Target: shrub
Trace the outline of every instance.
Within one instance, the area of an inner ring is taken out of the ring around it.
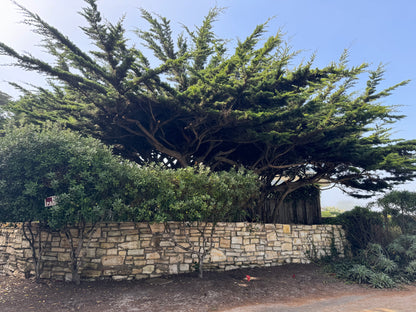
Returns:
[[[349,276],[348,274],[349,279],[350,279],[360,284],[367,283],[369,283],[371,278],[374,273],[374,272],[367,267],[367,266],[360,264],[354,264],[349,270]]]
[[[348,240],[350,241],[353,253],[350,257],[334,259],[333,263],[327,264],[327,269],[332,272],[336,272],[338,277],[360,283],[367,283],[376,288],[391,288],[400,283],[407,283],[416,280],[416,235],[400,235],[391,241],[392,235],[386,229],[391,227],[383,228],[382,215],[376,212],[373,212],[366,208],[357,207],[353,210],[345,213],[337,217],[336,221],[344,226]]]
[[[132,206],[129,213],[133,219],[140,221],[169,221],[196,222],[196,227],[200,234],[198,241],[190,241],[188,236],[185,242],[176,242],[172,236],[172,241],[176,246],[192,253],[197,256],[198,262],[195,267],[199,269],[199,276],[203,277],[203,266],[205,257],[213,247],[212,235],[218,221],[237,221],[243,218],[246,211],[247,205],[253,204],[253,200],[259,195],[259,181],[258,176],[249,171],[239,170],[232,170],[225,172],[214,172],[202,165],[173,170],[153,165],[148,167],[142,167],[135,171],[137,178],[133,179],[136,184],[131,190],[140,204]],[[166,232],[170,234],[170,229],[166,225]],[[145,194],[148,190],[151,195]]]
[[[396,285],[394,281],[390,276],[385,273],[381,272],[375,272],[377,273],[373,273],[370,277],[369,284],[373,286],[375,288],[392,288]]]
[[[389,216],[393,225],[399,226],[403,234],[416,234],[416,192],[402,191],[392,191],[383,197],[379,199],[374,203],[383,209],[383,213],[386,219],[389,218],[386,216]]]
[[[402,235],[397,238],[390,244],[387,247],[387,249],[394,260],[399,263],[403,266],[406,265],[413,260],[416,260],[416,235]]]
[[[74,224],[80,222],[95,222],[103,218],[108,218],[114,198],[119,196],[123,162],[120,158],[113,155],[111,149],[94,139],[83,137],[78,133],[63,129],[55,125],[48,125],[43,128],[32,126],[8,129],[4,137],[0,138],[0,204],[2,209],[0,219],[4,221],[38,221],[47,222],[50,227],[58,229],[69,224]],[[45,208],[44,199],[53,195],[57,196],[58,205]]]
[[[408,283],[416,280],[416,258],[414,253],[416,245],[416,237],[402,235],[393,241],[386,249],[378,244],[368,244],[366,248],[359,251],[358,255],[348,258],[341,258],[335,259],[331,262],[326,262],[326,270],[333,272],[340,278],[360,283],[367,283],[376,288],[391,288],[400,283]]]
[[[344,213],[334,218],[334,223],[342,224],[342,225],[346,232],[346,237],[350,243],[352,254],[357,255],[361,249],[362,250],[366,248],[369,243],[385,243],[387,236],[383,228],[383,221],[381,213],[371,211],[370,209],[356,206],[353,210],[344,212]]]
[[[383,256],[384,257],[380,257],[376,264],[376,269],[383,271],[388,274],[396,272],[398,269],[398,264],[391,259],[389,259]]]
[[[416,260],[414,260],[410,262],[409,263],[405,269],[405,272],[410,276],[408,277],[412,280],[415,280],[416,278]]]
[[[42,252],[35,250],[35,240],[39,241],[41,236],[39,231],[54,230],[65,232],[72,248],[71,257],[71,268],[74,281],[79,282],[78,269],[81,263],[80,252],[85,239],[89,239],[94,231],[96,222],[105,220],[162,222],[166,221],[207,222],[214,224],[219,221],[239,221],[244,215],[246,206],[251,204],[259,193],[259,180],[257,175],[242,169],[225,172],[214,172],[202,165],[175,170],[155,165],[141,166],[122,159],[113,155],[111,149],[93,138],[83,137],[77,133],[49,124],[42,128],[35,126],[7,129],[4,136],[0,138],[0,221],[25,222],[24,228],[31,233],[27,235],[33,250],[37,279],[41,272]],[[56,196],[57,204],[51,207],[45,207],[44,200],[51,195]],[[38,234],[32,231],[32,221],[37,221]],[[72,226],[77,226],[78,231],[77,238],[73,237]]]
[[[241,169],[224,172],[214,172],[202,165],[178,169],[171,169],[157,165],[152,165],[132,168],[128,172],[130,184],[125,186],[124,201],[119,201],[121,209],[115,208],[116,219],[121,220],[154,222],[175,221],[204,221],[208,222],[229,221],[239,221],[243,219],[247,205],[253,204],[259,193],[258,176],[249,171]]]
[[[0,220],[5,221],[25,222],[23,229],[27,229],[31,233],[27,237],[33,249],[35,239],[40,240],[41,235],[33,233],[31,225],[33,221],[38,221],[37,230],[55,230],[65,232],[72,248],[71,261],[72,276],[75,282],[79,282],[78,269],[80,262],[80,251],[85,238],[93,233],[95,223],[102,220],[107,220],[112,218],[113,205],[121,195],[125,178],[125,164],[120,158],[113,155],[111,149],[95,139],[84,137],[75,132],[65,130],[58,126],[49,124],[44,127],[30,126],[6,129],[4,136],[0,138]],[[48,207],[44,203],[44,199],[50,196],[56,196],[57,205]],[[69,228],[75,225],[79,226],[78,241],[75,241]],[[41,260],[41,252],[33,250],[33,257],[37,267],[42,267],[37,265]],[[38,270],[35,276],[39,277],[40,272]],[[90,223],[87,230],[86,223]]]

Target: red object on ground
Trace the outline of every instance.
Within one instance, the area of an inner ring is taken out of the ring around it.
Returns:
[[[293,273],[292,278],[295,278],[295,274],[294,275]]]
[[[251,277],[250,275],[246,275],[247,282],[248,281],[250,281]]]

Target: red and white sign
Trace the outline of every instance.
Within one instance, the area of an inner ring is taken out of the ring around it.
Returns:
[[[57,205],[56,198],[56,196],[49,196],[51,197],[47,197],[45,200],[45,207],[49,207]]]

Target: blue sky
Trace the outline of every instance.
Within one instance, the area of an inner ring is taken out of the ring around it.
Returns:
[[[320,67],[337,60],[345,48],[350,50],[350,65],[358,65],[365,62],[375,68],[381,63],[385,64],[386,74],[382,86],[386,87],[408,79],[412,80],[409,84],[396,90],[393,95],[385,99],[384,103],[391,105],[401,105],[398,110],[407,117],[392,128],[394,138],[416,139],[416,110],[413,94],[416,89],[416,0],[343,0],[197,0],[97,0],[104,17],[113,23],[125,14],[125,26],[127,31],[146,26],[140,18],[139,7],[169,18],[176,33],[182,32],[181,23],[189,27],[198,26],[210,8],[216,6],[226,8],[215,25],[215,31],[220,37],[234,40],[238,38],[243,39],[250,34],[257,24],[263,23],[273,16],[268,29],[271,35],[281,29],[294,50],[303,50],[301,55],[306,61],[312,53],[316,53],[316,66]],[[85,4],[83,0],[18,0],[16,1],[39,15],[48,22],[56,27],[82,47],[88,48],[88,42],[83,36],[79,26],[84,24],[83,18],[77,14]],[[1,5],[0,18],[0,41],[10,45],[19,51],[27,51],[39,57],[45,57],[38,46],[40,38],[33,34],[27,26],[20,23],[22,17],[10,0],[0,0]],[[3,65],[0,69],[0,90],[17,97],[17,93],[9,87],[6,81],[27,82],[34,84],[44,84],[43,78],[35,74],[8,67]],[[344,208],[351,208],[356,204],[365,204],[361,201],[355,201],[335,190],[323,192],[322,200],[323,206],[336,206]],[[400,187],[415,191],[416,182]],[[5,57],[0,55],[0,64],[6,64],[11,61]],[[131,33],[132,43],[136,37]]]

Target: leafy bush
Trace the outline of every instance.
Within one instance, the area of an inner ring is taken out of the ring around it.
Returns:
[[[408,276],[413,280],[415,280],[416,278],[416,260],[412,260],[405,269],[405,272],[410,275]]]
[[[380,257],[379,261],[376,264],[376,269],[383,271],[388,274],[396,272],[398,269],[398,264],[391,259],[389,259],[385,257]]]
[[[93,138],[86,138],[77,133],[62,129],[55,125],[48,125],[43,128],[32,126],[8,129],[0,140],[0,221],[26,222],[30,228],[32,220],[40,222],[38,229],[51,229],[64,232],[72,248],[71,257],[72,262],[71,267],[74,280],[79,281],[80,252],[84,239],[89,239],[94,231],[96,222],[105,220],[120,221],[147,221],[151,222],[178,221],[199,221],[215,223],[221,221],[239,221],[244,215],[246,206],[252,204],[259,192],[259,177],[253,173],[242,169],[223,172],[214,172],[202,165],[175,170],[155,165],[141,166],[122,159],[113,155],[111,149]],[[45,208],[44,199],[53,195],[57,197],[57,205]],[[79,231],[76,239],[70,228],[76,225]],[[34,257],[41,257],[39,251],[33,250]],[[31,247],[35,248],[35,239],[33,235]],[[206,247],[202,253],[206,254]]]
[[[369,284],[376,288],[393,288],[396,284],[394,281],[390,276],[385,273],[381,272],[374,272],[370,277]]]
[[[351,273],[350,271],[352,267],[356,264],[357,264],[352,258],[346,257],[348,258],[338,258],[330,260],[326,258],[324,263],[323,261],[323,268],[326,272],[330,272],[335,274],[336,277],[342,279],[347,280],[351,280]]]
[[[36,267],[41,268],[41,253],[35,250],[35,239],[40,243],[41,236],[39,231],[51,229],[64,232],[67,237],[72,248],[71,255],[71,262],[72,276],[75,282],[79,282],[78,269],[80,262],[80,251],[85,238],[93,233],[95,222],[111,219],[114,202],[119,198],[123,189],[122,183],[125,179],[126,165],[120,158],[113,155],[111,149],[95,139],[84,137],[77,133],[63,129],[56,125],[49,124],[42,128],[35,126],[28,126],[20,128],[10,128],[6,130],[4,136],[0,138],[0,221],[24,222],[23,230],[28,229],[30,236],[26,235],[32,248],[35,265],[36,277],[41,273]],[[45,207],[44,200],[50,196],[56,196],[57,205]],[[78,226],[78,237],[76,242],[69,227]],[[38,221],[37,234],[33,233],[32,221]],[[87,230],[86,223],[91,224]]]
[[[348,277],[352,280],[360,284],[367,283],[369,283],[371,278],[374,273],[371,269],[364,265],[359,264],[355,264],[349,269],[348,274],[349,272]]]
[[[115,198],[119,197],[121,188],[120,182],[123,178],[124,165],[121,159],[113,155],[111,149],[93,138],[86,138],[77,133],[62,129],[58,126],[48,125],[43,128],[32,126],[7,129],[4,137],[0,137],[0,205],[1,209],[0,220],[7,221],[41,221],[56,229],[82,222],[94,222],[111,217],[109,211]],[[57,196],[58,205],[50,207],[45,207],[44,201],[48,196]]]
[[[403,235],[394,240],[386,249],[378,244],[368,244],[367,248],[359,251],[358,255],[348,258],[338,258],[326,263],[326,271],[335,272],[339,278],[345,279],[359,283],[366,283],[376,288],[391,288],[400,283],[407,283],[416,280],[416,258],[414,253],[416,245],[416,237]]]
[[[382,213],[373,212],[366,208],[356,207],[354,210],[346,212],[336,218],[336,222],[343,225],[346,231],[346,235],[351,245],[353,251],[350,257],[340,258],[333,258],[326,262],[326,269],[331,272],[335,272],[339,278],[350,280],[359,283],[367,283],[376,288],[391,288],[398,284],[411,282],[416,280],[416,235],[401,235],[392,240],[394,236],[390,231],[393,227],[389,224],[383,223]]]
[[[225,172],[214,172],[202,165],[178,169],[170,169],[156,165],[138,167],[130,171],[133,183],[126,192],[133,200],[134,204],[125,209],[125,205],[121,205],[122,209],[116,212],[119,218],[138,221],[161,222],[170,221],[195,222],[200,235],[198,242],[193,242],[188,239],[184,242],[177,243],[172,236],[172,242],[177,246],[197,256],[198,260],[195,266],[199,272],[199,276],[203,277],[203,266],[205,258],[213,246],[211,237],[217,222],[222,221],[238,221],[242,219],[247,210],[247,205],[253,204],[259,193],[259,177],[251,172],[243,170],[232,170]],[[169,225],[165,230],[170,233]]]
[[[388,239],[388,235],[383,229],[383,219],[381,214],[377,212],[374,212],[367,208],[357,206],[353,210],[347,211],[336,217],[332,223],[342,224],[343,227],[346,232],[346,237],[350,243],[352,254],[357,255],[359,251],[365,249],[369,243],[385,243]]]
[[[246,206],[252,204],[259,193],[258,176],[242,169],[223,172],[214,172],[202,165],[178,169],[171,169],[153,164],[152,165],[132,168],[129,172],[131,184],[126,186],[124,202],[119,200],[120,210],[116,208],[115,213],[118,220],[159,222],[170,221],[205,221],[209,222],[228,221],[238,221],[242,219],[246,210]],[[125,203],[131,203],[127,207]]]
[[[393,259],[397,262],[402,266],[408,265],[411,261],[416,260],[416,235],[404,235],[400,236],[387,246],[387,249]]]
[[[372,204],[377,205],[383,209],[383,213],[386,219],[390,217],[392,225],[399,226],[403,234],[416,234],[416,192],[402,191],[392,191]]]

